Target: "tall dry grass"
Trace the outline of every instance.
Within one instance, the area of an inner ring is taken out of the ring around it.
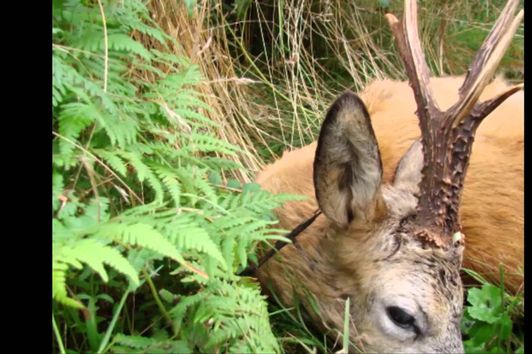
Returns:
[[[206,80],[201,89],[212,111],[205,113],[222,127],[212,133],[242,148],[244,152],[237,158],[249,172],[239,172],[238,179],[248,182],[263,165],[286,149],[301,146],[315,139],[325,110],[333,98],[343,89],[361,90],[369,81],[379,78],[405,79],[390,32],[384,18],[384,12],[401,13],[402,1],[364,0],[354,1],[332,0],[220,0],[200,1],[192,8],[186,8],[184,1],[157,0],[150,3],[153,17],[165,31],[177,39],[179,45],[172,49],[177,56],[186,55],[201,68]],[[435,75],[460,74],[464,72],[474,52],[478,47],[504,4],[502,0],[491,1],[471,0],[461,1],[438,0],[421,2],[419,15],[421,36],[428,62]],[[505,62],[507,68],[523,68],[522,28]],[[248,11],[237,13],[237,7],[249,1]]]
[[[249,105],[249,93],[246,86],[254,81],[236,73],[238,65],[233,57],[229,55],[227,36],[223,33],[226,24],[213,24],[211,18],[224,19],[219,7],[208,1],[199,2],[190,15],[183,1],[172,1],[163,0],[149,2],[153,18],[165,32],[177,39],[177,44],[171,48],[173,54],[179,57],[186,57],[199,66],[201,71],[206,79],[199,88],[207,105],[212,109],[202,113],[220,125],[216,128],[205,127],[214,135],[242,148],[243,152],[236,158],[228,156],[227,158],[235,160],[245,166],[249,171],[256,171],[262,167],[263,162],[258,156],[256,149],[256,142],[267,144],[254,123],[253,118],[258,112]],[[244,171],[237,171],[237,178],[247,183],[253,177]]]

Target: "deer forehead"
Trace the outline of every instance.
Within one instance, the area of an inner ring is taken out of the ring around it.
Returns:
[[[385,220],[378,226],[371,228],[354,225],[347,229],[339,232],[345,233],[339,237],[333,237],[334,242],[330,246],[335,248],[332,253],[336,255],[335,260],[336,267],[344,273],[353,287],[376,291],[380,291],[384,288],[393,289],[395,294],[420,298],[428,304],[435,303],[461,302],[461,284],[459,275],[460,259],[453,251],[447,251],[431,247],[427,248],[416,238],[412,235],[405,234],[400,231],[399,218],[390,218]]]

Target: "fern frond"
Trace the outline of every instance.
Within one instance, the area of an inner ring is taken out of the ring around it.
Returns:
[[[74,102],[62,105],[58,118],[59,125],[58,130],[61,135],[67,139],[72,141],[76,141],[83,130],[90,126],[96,119],[94,112],[89,105],[79,102]],[[73,161],[75,146],[70,142],[64,139],[58,139],[59,150],[66,167],[77,164],[77,159]]]
[[[136,16],[128,16],[124,19],[120,18],[119,21],[127,28],[131,31],[137,31],[143,34],[147,35],[156,40],[162,45],[166,47],[166,41],[173,41],[173,38],[161,30],[150,18],[149,13],[147,13],[144,20],[150,21],[150,25],[147,25],[141,21],[140,17]]]
[[[64,189],[63,176],[55,170],[54,169],[52,176],[52,199],[53,211],[55,212],[59,206],[59,198],[62,194]]]
[[[71,77],[77,73],[73,70],[69,70],[70,68],[63,60],[61,54],[54,50],[54,54],[52,58],[52,74],[53,72],[52,80],[53,88],[52,103],[54,107],[57,107],[62,101],[67,92],[64,81],[65,79],[71,82],[75,80]],[[71,75],[69,78],[69,74]]]
[[[242,169],[243,167],[240,163],[223,158],[215,157],[204,157],[201,159],[202,163],[210,169],[215,170],[231,170]]]
[[[214,202],[217,201],[218,197],[214,189],[206,180],[206,170],[190,167],[179,167],[174,170],[182,186],[182,191],[188,192],[190,194],[198,196],[203,195],[209,200]],[[191,204],[195,204],[196,201],[193,197],[191,200]]]
[[[134,287],[139,286],[139,279],[136,271],[122,254],[115,249],[107,245],[105,245],[93,239],[86,239],[79,242],[73,247],[64,247],[61,251],[61,256],[68,258],[73,258],[90,266],[94,271],[98,273],[104,282],[108,282],[108,276],[103,264],[107,264],[119,272],[127,276]]]
[[[170,223],[168,227],[165,228],[169,234],[170,239],[179,249],[186,250],[197,250],[204,253],[218,261],[224,269],[227,269],[227,264],[219,249],[219,247],[211,238],[205,229],[198,226],[192,223],[184,223],[178,222],[176,223]]]
[[[181,193],[180,186],[176,176],[174,172],[168,168],[164,166],[154,166],[155,171],[163,183],[168,192],[172,198],[174,202],[176,207],[179,207],[181,203],[180,201]]]
[[[223,255],[227,263],[231,268],[235,268],[235,245],[236,235],[232,233],[227,233],[229,234],[225,234],[222,240],[222,244],[221,246]]]
[[[58,94],[61,94],[56,99],[56,104],[62,100],[67,92],[72,92],[88,104],[93,103],[91,97],[97,97],[107,112],[112,116],[118,114],[118,109],[116,105],[103,90],[101,85],[94,82],[80,74],[73,66],[65,62],[65,60],[59,55],[54,55],[52,59],[53,69],[53,85],[56,89]]]
[[[177,250],[175,246],[169,241],[158,231],[150,225],[142,223],[127,224],[111,222],[101,226],[98,232],[98,235],[133,246],[137,246],[149,249],[157,252],[163,255],[173,259],[182,264],[187,263],[182,256]]]
[[[171,64],[177,67],[187,68],[193,64],[189,58],[185,56],[177,56],[173,53],[163,52],[159,50],[155,49],[151,49],[152,54],[155,56],[153,61],[162,64]]]
[[[174,320],[178,332],[183,323],[184,319],[188,310],[198,304],[202,302],[207,294],[204,292],[200,292],[200,293],[184,298],[173,308],[169,312]]]
[[[166,335],[158,335],[150,338],[141,336],[117,334],[112,342],[116,344],[111,349],[112,352],[121,353],[140,353],[144,354],[161,353],[177,353],[190,354],[195,353],[185,341],[179,340],[176,341],[167,339]]]
[[[141,43],[137,42],[128,35],[123,33],[110,33],[107,38],[108,47],[110,51],[112,50],[120,52],[124,52],[138,55],[146,60],[150,60],[152,56],[144,47]],[[78,43],[79,47],[83,50],[98,53],[104,52],[104,39],[100,30],[92,32],[86,31]]]
[[[54,2],[53,88],[54,124],[60,137],[54,139],[53,204],[56,214],[53,220],[53,297],[56,302],[79,308],[84,305],[71,294],[85,292],[96,299],[101,298],[106,288],[101,285],[115,274],[124,275],[134,287],[139,284],[139,271],[155,267],[175,267],[175,261],[180,265],[169,275],[177,275],[179,302],[170,315],[177,330],[171,339],[155,329],[150,337],[117,335],[109,346],[104,343],[111,351],[143,353],[167,352],[276,352],[280,349],[271,331],[265,302],[256,285],[248,284],[234,274],[253,256],[258,243],[281,237],[278,230],[270,228],[275,222],[272,210],[291,198],[274,196],[254,185],[243,185],[230,179],[225,187],[221,170],[240,169],[238,161],[247,153],[212,132],[225,128],[211,116],[218,113],[209,106],[210,97],[204,96],[196,85],[204,80],[200,67],[189,58],[174,53],[168,48],[179,43],[157,26],[144,0],[104,1],[107,36],[103,32],[103,21],[98,4],[91,1],[65,0]],[[108,311],[98,311],[94,322],[120,332],[120,311],[112,319],[102,318]],[[61,323],[71,327],[73,337],[82,339],[79,351],[87,351],[82,326],[75,326],[71,317],[63,316]],[[80,146],[87,150],[87,169],[68,170],[79,163]],[[115,190],[107,167],[121,176],[119,194]],[[123,193],[141,196],[122,204]],[[155,308],[149,301],[138,318]],[[102,170],[95,162],[93,155],[108,165]],[[108,54],[104,57],[104,38],[108,41]],[[75,143],[66,146],[60,136]],[[57,317],[67,313],[59,306]],[[115,281],[112,287],[124,285]]]
[[[201,134],[196,133],[192,133],[189,137],[189,144],[181,149],[187,152],[212,152],[223,153],[227,155],[235,156],[236,152],[242,152],[242,150],[234,145],[212,136]]]
[[[206,178],[207,176],[206,170],[202,169],[197,169],[195,173],[195,177],[193,185],[197,191],[202,192],[200,193],[206,196],[208,200],[217,204],[218,196],[214,188],[208,181]]]
[[[114,171],[118,172],[121,176],[126,176],[127,172],[127,168],[126,165],[116,152],[102,149],[94,149],[93,152],[108,164]]]
[[[108,36],[109,47],[114,50],[118,51],[122,51],[138,55],[144,59],[148,61],[153,57],[148,50],[146,50],[142,44],[136,41],[127,35],[120,33],[116,33]],[[103,45],[101,48],[103,49]]]
[[[161,260],[165,257],[159,253],[146,248],[140,249],[130,249],[128,253],[128,260],[133,267],[138,272],[144,269],[145,266],[152,261],[157,260]]]
[[[164,193],[162,184],[153,172],[150,167],[143,162],[137,155],[132,153],[123,151],[117,152],[124,158],[129,161],[136,171],[138,180],[142,183],[145,179],[153,189],[155,193],[155,202],[162,202]]]
[[[66,273],[68,269],[68,265],[54,262],[52,270],[52,291],[53,299],[65,305],[79,309],[84,308],[84,305],[78,301],[67,296],[67,292],[66,285]]]
[[[197,110],[198,108],[206,111],[207,112],[211,112],[212,108],[208,105],[200,98],[198,92],[192,89],[181,88],[178,93],[174,98],[173,102],[174,101],[177,109]],[[221,125],[218,123],[214,123],[219,127]]]
[[[258,215],[262,215],[280,206],[287,201],[305,200],[307,197],[299,195],[283,194],[272,194],[262,189],[256,184],[246,184],[241,194],[235,197],[228,197],[220,203],[228,209],[234,210],[241,209],[254,213]]]
[[[184,313],[194,322],[208,327],[207,333],[210,333],[203,347],[205,351],[212,351],[216,348],[223,352],[263,352],[274,353],[280,350],[278,342],[272,332],[268,317],[267,309],[264,299],[256,285],[224,281],[210,282],[208,290],[198,294],[185,305],[180,304],[175,307],[171,313],[177,315],[181,318],[185,318]]]
[[[121,334],[117,334],[114,339],[115,342],[122,345],[125,345],[132,348],[144,349],[148,347],[157,343],[157,340],[151,338],[139,336],[128,336]]]

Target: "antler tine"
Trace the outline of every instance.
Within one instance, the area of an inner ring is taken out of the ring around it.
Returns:
[[[422,124],[428,124],[431,114],[435,111],[440,111],[434,98],[430,86],[430,73],[424,57],[418,33],[417,8],[416,0],[406,0],[404,8],[403,20],[402,24],[393,14],[385,14],[395,39],[411,85],[414,92],[416,101],[418,108],[418,113]]]
[[[393,14],[386,14],[385,16],[391,28],[394,37],[411,86],[413,90],[416,102],[420,128],[422,133],[423,152],[425,161],[431,161],[434,154],[434,149],[436,138],[433,128],[435,127],[434,121],[438,120],[442,117],[441,112],[433,95],[430,84],[430,72],[424,57],[418,33],[417,6],[416,0],[405,0],[403,18],[402,24]],[[425,162],[423,174],[433,175],[433,165]],[[433,180],[425,180],[426,188],[432,189]]]
[[[519,0],[509,0],[505,6],[500,16],[482,45],[469,68],[468,73],[464,82],[459,90],[460,99],[454,106],[449,109],[448,117],[453,120],[452,126],[455,127],[466,117],[467,117],[477,102],[485,87],[494,74],[521,22],[525,12],[522,10],[514,17],[513,15],[518,7]],[[477,111],[477,118],[482,120],[489,112],[480,116]],[[505,96],[504,92],[501,97]],[[490,112],[495,108],[497,107],[493,107]]]

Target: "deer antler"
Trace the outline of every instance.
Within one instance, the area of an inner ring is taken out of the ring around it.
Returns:
[[[509,0],[496,23],[474,58],[464,82],[459,90],[459,100],[446,111],[441,111],[435,100],[430,87],[430,73],[421,48],[418,32],[416,0],[405,0],[404,14],[402,24],[393,14],[385,14],[391,28],[415,96],[422,139],[424,163],[415,223],[415,234],[434,243],[438,248],[452,244],[452,235],[460,231],[458,212],[462,188],[468,165],[475,133],[482,120],[510,96],[523,88],[522,84],[510,88],[493,99],[478,104],[479,97],[493,76],[523,17],[523,9],[514,16],[519,0]]]

